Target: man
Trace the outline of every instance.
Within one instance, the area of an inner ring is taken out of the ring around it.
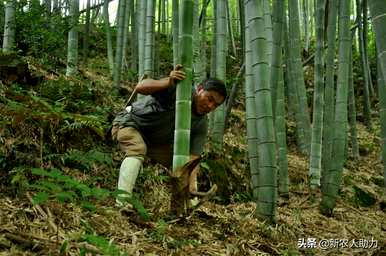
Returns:
[[[145,155],[169,168],[172,162],[175,119],[175,107],[176,87],[177,81],[185,80],[185,74],[181,69],[182,65],[177,65],[168,77],[159,80],[145,79],[138,83],[135,88],[136,92],[147,96],[138,100],[117,115],[113,122],[112,135],[113,139],[119,142],[120,149],[126,153],[125,158],[121,164],[118,185],[118,190],[123,190],[131,194],[137,177],[142,165]],[[196,159],[202,152],[206,139],[208,126],[206,114],[214,110],[223,103],[227,95],[225,86],[222,81],[215,79],[208,79],[193,89],[192,98],[191,137],[190,143],[191,157]],[[198,169],[193,171],[191,186],[192,191],[196,189],[196,178]]]

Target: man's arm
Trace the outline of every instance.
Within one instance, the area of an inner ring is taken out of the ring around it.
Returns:
[[[168,77],[163,78],[159,80],[149,79],[145,79],[141,81],[136,85],[135,90],[139,93],[145,95],[150,95],[160,91],[165,90],[174,85],[176,81],[179,81],[185,79],[185,74],[186,73],[181,70],[179,70],[183,67],[179,64],[177,64]]]

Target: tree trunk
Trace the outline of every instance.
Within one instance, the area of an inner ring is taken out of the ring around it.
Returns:
[[[368,0],[363,0],[362,4],[363,4],[362,10],[363,12],[363,34],[364,48],[364,52],[366,65],[365,69],[367,72],[369,88],[370,97],[375,95],[371,77],[371,73],[369,64],[368,51]]]
[[[193,57],[192,33],[193,27],[193,10],[194,0],[183,0],[181,8],[183,15],[180,16],[179,44],[181,48],[181,54],[179,61],[182,65],[186,74],[186,78],[178,83],[176,90],[176,110],[175,129],[174,144],[173,167],[174,172],[188,161],[190,156],[190,138],[191,116],[192,71]]]
[[[364,28],[362,16],[361,14],[365,12],[365,10],[362,11],[362,6],[360,2],[360,0],[356,0],[357,13],[359,22],[358,24],[358,28],[359,50],[361,62],[363,81],[364,79],[363,88],[363,113],[364,121],[368,129],[371,130],[371,108],[370,103],[369,84],[368,69],[367,71],[366,51],[364,39],[365,37],[364,33]]]
[[[83,41],[83,61],[86,62],[88,57],[89,40],[90,28],[90,1],[92,0],[87,0],[86,9],[85,25]]]
[[[270,1],[268,0],[263,0],[264,18],[264,24],[267,41],[267,56],[269,65],[271,66],[273,42],[272,36],[272,21],[270,5]],[[271,69],[272,68],[269,68],[269,73]]]
[[[271,70],[270,78],[272,91],[277,93],[272,93],[273,111],[276,131],[278,170],[278,191],[280,196],[289,197],[289,184],[288,167],[286,133],[285,104],[282,60],[283,28],[283,20],[285,12],[284,9],[285,1],[281,0],[275,0],[273,3],[273,13],[272,17],[273,25]]]
[[[137,3],[139,2],[139,8],[137,8],[138,26],[138,75],[138,79],[141,80],[144,74],[144,69],[145,39],[145,33],[146,15],[146,11],[147,1],[149,0],[141,0],[141,1],[137,1]]]
[[[252,53],[250,41],[250,35],[249,31],[248,22],[246,22],[245,25],[245,33],[244,33],[246,42],[244,55],[245,57],[245,95],[246,117],[246,123],[247,129],[246,133],[247,137],[247,148],[251,178],[251,182],[252,186],[257,187],[259,178],[258,161],[258,154],[257,150],[258,146],[257,133],[256,123],[257,125],[256,114],[255,100],[254,89],[254,82],[252,66]],[[253,197],[257,200],[258,197],[257,190],[253,190]],[[247,8],[247,5],[243,6],[243,8]]]
[[[385,86],[386,76],[386,29],[384,25],[386,24],[386,2],[382,0],[371,0],[369,3],[370,12],[372,17],[372,23],[375,34],[376,40],[378,60],[378,87],[380,102],[380,116],[382,144],[382,157],[384,169],[384,173],[385,187],[386,189],[386,90]]]
[[[125,13],[124,25],[123,30],[123,34],[122,53],[122,72],[124,72],[128,69],[127,58],[127,49],[128,43],[129,25],[129,21],[130,17],[132,14],[130,11],[130,2],[134,1],[132,0],[126,0]],[[126,64],[126,69],[124,68],[125,66],[124,64]]]
[[[207,12],[207,8],[208,2],[205,0],[204,1],[200,17],[199,27],[200,31],[199,35],[200,39],[200,47],[199,45],[200,51],[200,61],[199,59],[200,64],[194,69],[198,74],[198,79],[200,82],[204,81],[206,77],[207,63],[207,44],[206,39],[207,41],[206,32],[206,23],[207,17],[206,19]]]
[[[146,30],[145,39],[144,68],[144,74],[148,76],[149,77],[153,77],[154,70],[154,61],[153,57],[154,45],[153,38],[154,34],[155,6],[155,0],[147,0],[147,4],[146,13],[147,11],[146,20]]]
[[[245,53],[245,30],[245,11],[244,7],[243,0],[238,0],[239,11],[240,23],[240,35],[242,55],[246,54]],[[242,60],[243,59],[245,59],[245,56],[243,56]]]
[[[299,120],[296,120],[301,129],[303,130],[304,136],[304,141],[301,145],[301,152],[305,154],[309,154],[310,150],[311,133],[310,122],[310,118],[308,108],[308,104],[305,85],[304,78],[303,68],[301,60],[300,38],[299,15],[299,8],[297,0],[289,0],[289,31],[290,57],[291,61],[294,72],[293,76],[295,80],[297,95],[299,104],[299,108],[297,110],[299,113]]]
[[[68,36],[68,43],[67,62],[67,66],[66,75],[68,76],[75,75],[77,72],[78,60],[78,28],[79,6],[79,1],[77,0],[71,0],[70,3],[71,28],[70,28]]]
[[[15,44],[15,30],[16,26],[15,13],[15,0],[8,0],[5,5],[5,17],[4,26],[3,43],[2,48],[4,52],[8,52],[14,50]]]
[[[160,0],[161,2],[161,33],[165,35],[166,35],[166,15],[165,0]]]
[[[174,66],[179,63],[177,63],[179,58],[178,52],[178,48],[179,28],[179,1],[177,0],[173,0],[172,5],[172,22],[173,30],[172,28],[173,40],[173,64]]]
[[[136,18],[136,14],[134,4],[134,0],[130,0],[130,9],[131,37],[131,44],[130,42],[131,50],[131,71],[135,73],[137,72],[138,68],[138,35]]]
[[[378,86],[378,90],[380,109],[380,117],[381,131],[381,135],[380,133],[382,143],[381,144],[382,151],[381,152],[381,157],[383,164],[384,182],[385,194],[386,192],[386,98],[385,77],[383,74],[383,70],[382,70],[380,62],[381,62],[380,58],[377,58],[377,71],[378,81],[377,79]],[[379,47],[378,50],[378,57],[380,53]],[[386,8],[383,10],[386,11]],[[371,13],[373,13],[372,10]]]
[[[108,8],[109,4],[109,0],[104,0],[103,10],[105,27],[106,31],[107,50],[108,60],[109,65],[110,75],[113,76],[114,65],[114,61],[112,43],[112,39],[110,27],[109,17]]]
[[[304,36],[305,46],[304,48],[306,52],[308,52],[309,46],[309,40],[310,40],[308,28],[309,24],[308,23],[309,19],[308,12],[308,7],[309,3],[307,2],[310,0],[303,0],[303,22]]]
[[[359,159],[359,151],[357,138],[356,119],[356,111],[355,98],[355,94],[353,80],[353,66],[352,51],[352,47],[350,48],[349,75],[349,87],[348,98],[349,96],[348,110],[350,129],[351,141],[352,155],[355,161]]]
[[[232,18],[229,3],[230,5],[229,1],[226,1],[226,16],[228,23],[228,33],[232,49],[233,56],[236,57],[236,48],[233,33],[232,22]]]
[[[216,48],[217,40],[217,28],[216,26],[212,26],[212,41],[211,46],[210,65],[210,77],[215,77],[216,75],[216,62],[217,46]],[[213,134],[214,124],[214,118],[215,114],[216,113],[213,112],[209,113],[209,135],[211,142],[213,141],[212,134]],[[212,1],[213,10],[217,10],[217,1]],[[217,16],[216,11],[213,11],[213,20],[215,21],[217,20]]]
[[[316,52],[314,60],[314,76],[315,84],[314,88],[313,113],[312,136],[311,142],[310,165],[309,173],[310,179],[310,185],[311,189],[316,190],[320,185],[322,153],[323,110],[324,102],[324,27],[325,5],[325,0],[316,0],[315,18],[316,32]]]
[[[216,20],[215,24],[216,28],[216,55],[215,64],[216,68],[215,77],[225,82],[226,84],[226,67],[227,45],[227,37],[226,32],[227,28],[226,9],[226,4],[225,0],[217,0],[215,12],[216,12]],[[225,111],[224,104],[222,104],[214,111],[214,125],[213,129],[212,138],[213,145],[216,151],[222,150],[223,144],[224,129],[224,125]]]
[[[276,222],[276,204],[277,182],[275,133],[272,110],[271,92],[268,74],[267,45],[264,27],[263,6],[263,0],[246,0],[246,14],[250,35],[250,46],[252,50],[252,56],[253,78],[255,82],[255,105],[256,109],[258,148],[259,161],[258,162],[258,185],[253,187],[254,195],[258,195],[256,211],[259,218],[272,222]]]
[[[200,50],[201,48],[201,39],[199,31],[199,15],[198,17],[199,2],[198,0],[194,0],[193,17],[193,71],[194,69],[193,78],[193,84],[196,85],[202,81],[201,79],[199,70],[203,63],[201,63],[201,54],[202,54]]]
[[[341,0],[339,10],[339,56],[338,75],[336,99],[335,111],[334,134],[333,138],[332,165],[327,172],[327,177],[325,187],[326,188],[323,192],[320,208],[321,212],[326,215],[332,215],[342,178],[342,171],[345,160],[345,153],[347,138],[347,103],[348,91],[349,59],[351,43],[350,31],[349,27],[350,23],[350,0]]]
[[[335,85],[334,77],[335,73],[335,66],[334,59],[335,61],[336,37],[336,27],[338,12],[338,6],[339,2],[330,0],[328,6],[328,14],[327,37],[327,42],[326,71],[325,100],[324,111],[322,151],[322,179],[326,177],[325,171],[329,169],[329,165],[331,164],[332,153],[333,129],[332,130],[334,119],[334,113]],[[322,185],[326,183],[322,181]]]
[[[124,27],[126,12],[126,0],[119,0],[119,4],[117,16],[117,28],[116,49],[115,61],[114,70],[114,87],[116,91],[117,91],[120,86],[121,75],[122,71],[123,46],[124,38]]]
[[[225,128],[227,127],[228,121],[231,111],[232,108],[237,95],[238,90],[239,78],[242,74],[245,66],[245,64],[242,64],[234,80],[231,88],[231,92],[226,102],[225,111],[225,115],[224,120],[225,124]]]

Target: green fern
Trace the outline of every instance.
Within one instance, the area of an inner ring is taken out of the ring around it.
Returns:
[[[78,181],[71,177],[63,174],[60,170],[56,169],[52,169],[51,172],[41,168],[34,168],[30,171],[35,175],[43,177],[34,184],[29,185],[30,188],[37,190],[42,193],[35,195],[38,197],[34,200],[39,203],[43,203],[47,201],[50,197],[54,197],[60,202],[77,202],[82,200],[84,205],[85,200],[96,200],[101,201],[107,199],[112,193],[108,190],[99,188],[91,187]],[[84,208],[92,208],[90,203]],[[50,196],[41,196],[47,194]]]
[[[79,151],[81,150],[69,150],[68,152],[61,156],[62,163],[69,167],[73,167],[84,171],[87,171],[91,170],[93,165],[99,165],[97,166],[104,165],[109,166],[111,167],[113,163],[112,162],[111,155],[109,154],[104,153],[97,150],[91,150],[87,152]]]

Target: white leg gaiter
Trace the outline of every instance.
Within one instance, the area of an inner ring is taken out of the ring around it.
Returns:
[[[118,184],[118,189],[121,190],[125,191],[129,193],[129,195],[122,195],[119,197],[127,197],[131,195],[137,178],[139,172],[142,167],[143,158],[139,157],[126,157],[123,161],[121,165],[120,170]]]

